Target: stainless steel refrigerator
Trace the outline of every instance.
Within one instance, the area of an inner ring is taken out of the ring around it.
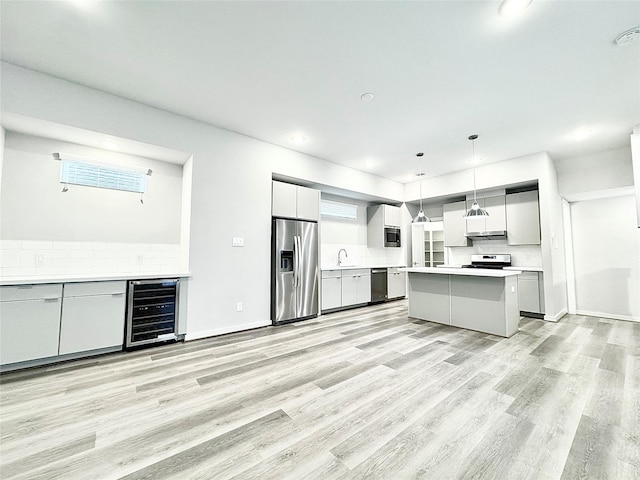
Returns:
[[[316,222],[274,218],[272,222],[272,270],[271,293],[271,318],[274,325],[316,317],[318,313],[318,226]]]

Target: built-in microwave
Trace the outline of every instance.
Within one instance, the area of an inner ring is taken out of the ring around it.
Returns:
[[[401,247],[401,233],[399,228],[385,227],[384,230],[385,240],[384,247]]]

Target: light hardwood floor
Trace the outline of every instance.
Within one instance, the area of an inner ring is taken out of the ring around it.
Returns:
[[[34,479],[304,479],[607,479],[640,479],[640,324],[592,317],[568,316],[558,323],[522,319],[518,334],[507,339],[408,318],[405,300],[320,317],[316,320],[118,354],[0,375],[0,478]]]

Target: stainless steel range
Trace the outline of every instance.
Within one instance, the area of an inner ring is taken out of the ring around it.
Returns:
[[[472,268],[495,269],[501,269],[505,267],[511,266],[511,254],[473,254],[471,257],[471,264],[462,266],[462,268]]]

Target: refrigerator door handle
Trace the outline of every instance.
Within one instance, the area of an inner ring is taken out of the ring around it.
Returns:
[[[300,249],[299,236],[293,236],[294,244],[294,266],[293,270],[294,282],[294,287],[297,288],[299,284],[300,253]]]

